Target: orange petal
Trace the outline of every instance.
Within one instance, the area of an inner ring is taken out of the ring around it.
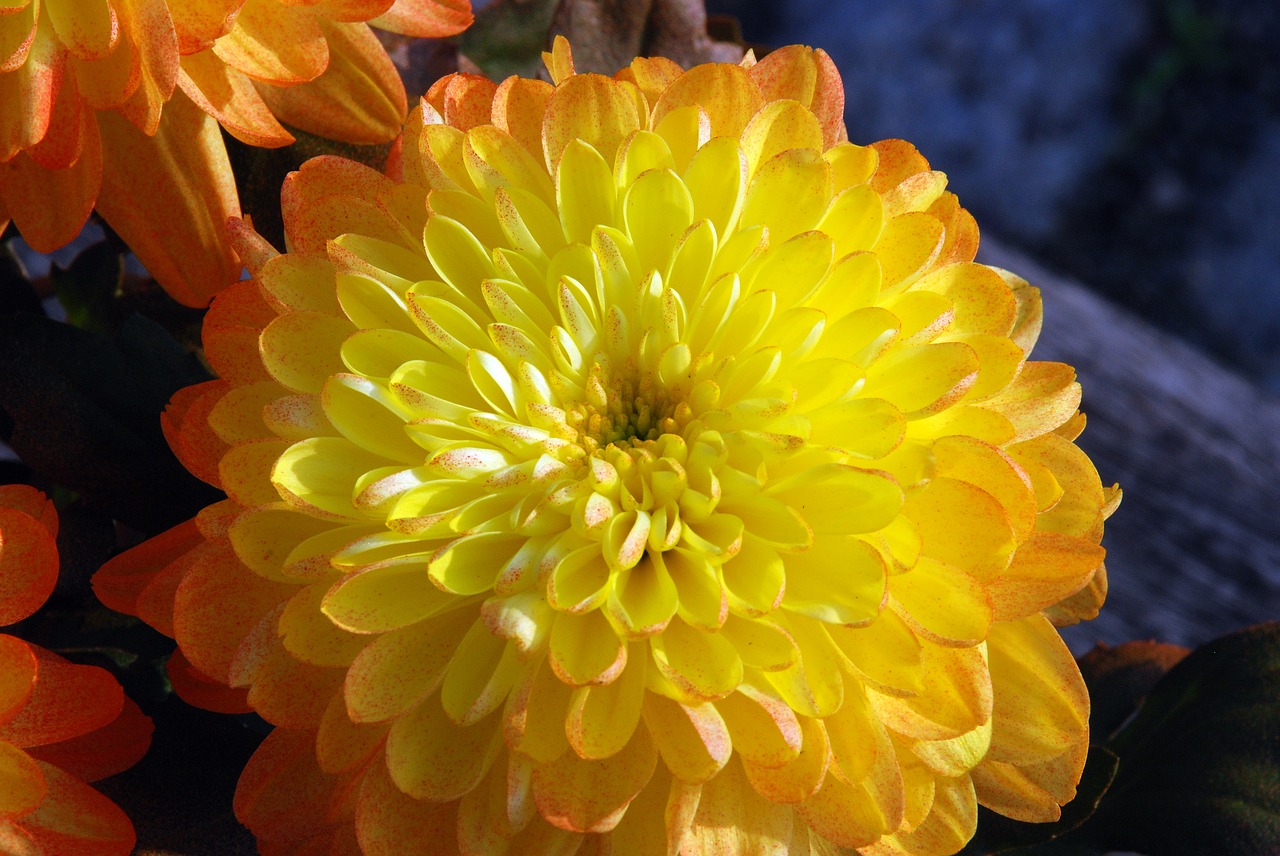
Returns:
[[[25,747],[47,745],[76,737],[106,726],[120,715],[124,700],[123,691],[113,676],[102,668],[74,664],[45,649],[32,645],[31,649],[37,660],[36,681],[29,699],[17,715],[0,729],[0,739]]]
[[[375,761],[364,778],[357,797],[354,823],[361,847],[368,856],[451,856],[457,852],[454,844],[457,836],[457,802],[440,803],[416,799],[401,791],[391,779],[385,763]]]
[[[221,379],[236,385],[269,380],[258,350],[258,338],[263,328],[276,316],[276,312],[266,300],[258,284],[251,279],[234,283],[217,295],[205,317],[202,335],[206,356],[210,364]],[[283,260],[295,258],[288,255],[280,257],[282,266],[289,264]]]
[[[314,732],[277,728],[269,734],[247,763],[237,785],[233,803],[236,818],[261,839],[283,839],[288,842],[301,843],[314,835],[318,819],[324,818],[340,778],[322,773],[315,755]],[[295,853],[299,850],[294,846],[288,849],[278,848],[275,853]]]
[[[36,676],[37,662],[29,644],[13,636],[0,635],[0,724],[5,723],[20,710],[30,697]]]
[[[352,143],[384,143],[399,135],[407,113],[407,100],[399,74],[376,37],[365,23],[346,24],[320,21],[321,28],[327,40],[329,56],[327,69],[315,79],[298,85],[270,85],[272,81],[265,81],[257,88],[266,106],[286,124],[320,136]]]
[[[237,13],[245,0],[184,0],[180,3],[175,3],[170,7],[180,52],[185,56],[212,46],[216,39],[226,34],[234,24]]]
[[[59,561],[55,538],[42,523],[22,511],[0,507],[0,624],[11,624],[24,618],[36,611],[45,601],[52,591],[57,578]]]
[[[36,809],[22,818],[22,827],[43,849],[46,854],[76,854],[80,856],[127,856],[132,852],[136,837],[130,820],[114,803],[92,788],[53,766],[39,763],[47,784],[46,798]]]
[[[90,782],[121,772],[131,767],[143,757],[149,748],[153,725],[132,700],[126,697],[120,714],[106,726],[80,736],[56,743],[33,748],[30,753],[35,759],[51,764],[83,781]]]
[[[553,87],[545,81],[528,79],[512,76],[503,81],[494,93],[491,110],[493,124],[516,139],[539,161],[543,161],[542,132],[542,121]]]
[[[222,487],[218,468],[219,462],[228,449],[228,445],[212,431],[208,423],[208,415],[230,388],[226,380],[214,380],[182,388],[176,392],[161,415],[161,427],[167,442],[185,468],[190,472],[215,487]]]
[[[372,25],[388,31],[408,36],[423,38],[438,38],[457,34],[466,29],[474,21],[470,0],[398,0],[387,12],[371,21]]]
[[[124,32],[138,52],[140,78],[138,85],[126,102],[119,107],[119,112],[145,134],[154,134],[159,123],[163,107],[174,93],[179,69],[179,58],[177,40],[166,0],[113,0],[120,11]]]
[[[6,106],[0,113],[0,164],[11,159],[15,154],[34,145],[44,137],[50,122],[57,92],[62,83],[65,65],[65,55],[52,32],[37,28],[32,46],[25,62],[12,71],[0,74],[0,103]]]
[[[55,538],[58,533],[58,517],[56,507],[42,492],[33,487],[23,484],[0,485],[0,508],[16,510],[24,513],[40,522]]]
[[[200,708],[220,713],[240,714],[252,712],[253,708],[248,702],[246,688],[232,688],[211,679],[192,666],[180,650],[174,650],[166,664],[166,674],[177,695],[187,703]]]
[[[102,158],[95,120],[91,111],[85,111],[85,148],[79,160],[72,166],[61,169],[46,169],[25,153],[21,153],[8,163],[0,166],[3,176],[3,193],[16,225],[25,240],[37,251],[47,253],[65,245],[79,234],[94,206],[98,194],[102,170]]]
[[[558,87],[548,101],[543,122],[543,139],[547,166],[554,176],[563,153],[572,140],[580,140],[590,145],[612,166],[619,145],[630,133],[641,128],[641,120],[627,84],[594,74],[572,76]]]
[[[295,138],[281,126],[247,77],[224,62],[209,49],[182,57],[178,83],[183,91],[201,109],[218,120],[221,125],[236,138],[250,145],[265,147],[277,147],[293,143]]]
[[[92,143],[98,150],[95,155],[100,165],[101,154],[97,139],[97,125],[91,110],[87,110],[78,90],[74,75],[64,74],[62,85],[59,87],[47,131],[42,140],[26,152],[41,166],[48,170],[64,169],[76,163],[85,147],[86,138],[90,136],[95,138]],[[47,193],[45,199],[51,198]]]
[[[751,118],[764,102],[759,88],[746,71],[738,66],[726,64],[708,64],[695,67],[677,78],[663,93],[654,108],[651,123],[654,128],[671,112],[682,107],[697,105],[705,111],[710,121],[711,137],[729,136],[739,137]]]
[[[204,541],[196,527],[195,521],[191,520],[174,527],[111,559],[94,575],[92,583],[95,594],[109,608],[131,615],[136,615],[138,598],[144,589],[170,564]]]
[[[232,660],[241,642],[256,625],[262,616],[271,612],[294,591],[297,587],[267,581],[254,574],[237,559],[228,544],[211,544],[211,548],[183,579],[178,588],[174,608],[175,637],[193,666],[213,679],[228,684]]]
[[[329,61],[329,52],[325,36],[315,15],[307,7],[265,0],[247,0],[239,13],[234,26],[228,34],[217,40],[213,47],[214,52],[227,63],[255,80],[283,85],[297,84],[315,79],[324,71]]]
[[[814,113],[822,130],[824,148],[830,148],[843,138],[844,90],[836,66],[824,51],[793,44],[771,52],[749,69],[748,74],[756,83],[766,101],[785,99],[798,101]]]
[[[172,297],[188,306],[204,307],[214,295],[239,278],[240,266],[226,241],[226,219],[239,215],[239,205],[231,169],[218,125],[184,95],[175,95],[168,105],[164,119],[154,137],[147,137],[113,113],[100,114],[105,162],[98,210]]]

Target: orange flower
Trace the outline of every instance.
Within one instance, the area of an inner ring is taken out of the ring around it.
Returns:
[[[117,773],[135,764],[148,749],[152,725],[104,669],[74,664],[52,652],[9,635],[0,635],[0,851],[18,854],[83,854],[87,856],[124,856],[132,851],[135,839],[132,823],[116,805],[85,783]],[[37,490],[21,485],[0,486],[0,624],[14,623],[35,611],[49,595],[57,576],[58,556],[54,540],[58,521],[52,505]]]
[[[978,803],[1021,820],[1053,820],[1075,792],[1087,750],[1089,701],[1079,671],[1054,627],[1095,615],[1105,594],[1102,524],[1117,502],[1078,447],[1080,389],[1069,366],[1027,359],[1040,329],[1040,293],[1011,274],[974,263],[978,228],[927,161],[902,140],[861,147],[846,140],[841,80],[825,53],[793,45],[756,62],[695,66],[640,59],[614,77],[576,73],[564,42],[547,59],[552,82],[453,75],[436,84],[413,113],[388,176],[338,158],[315,158],[287,180],[282,196],[289,251],[280,255],[240,223],[236,243],[253,277],[222,292],[205,318],[206,354],[221,378],[178,393],[163,421],[179,459],[230,498],[106,566],[94,581],[103,600],[175,636],[185,657],[175,687],[199,704],[248,705],[277,726],[242,773],[234,808],[266,852],[465,853],[828,853],[837,848],[916,856],[958,852],[974,832]]]
[[[396,70],[366,23],[411,36],[440,36],[461,32],[471,21],[469,0],[124,0],[11,0],[0,5],[0,229],[12,216],[28,243],[47,253],[75,238],[94,206],[174,299],[198,307],[239,276],[240,265],[225,238],[225,222],[240,213],[236,190],[219,127],[252,146],[282,146],[294,140],[280,122],[323,136],[355,143],[386,142],[398,134],[406,112],[406,98]]]

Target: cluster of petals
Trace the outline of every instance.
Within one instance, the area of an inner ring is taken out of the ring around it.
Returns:
[[[398,134],[407,110],[406,97],[396,69],[367,24],[415,37],[457,34],[472,21],[468,0],[8,0],[0,4],[0,229],[12,218],[26,239],[38,252],[50,252],[76,237],[94,206],[172,296],[191,306],[204,306],[220,288],[239,278],[240,265],[225,238],[225,220],[239,214],[238,196],[219,127],[252,146],[282,146],[294,140],[280,122],[322,136],[354,143],[388,142]]]
[[[152,723],[123,692],[115,678],[103,669],[71,663],[53,652],[10,635],[0,634],[0,852],[17,856],[126,856],[134,850],[135,834],[130,820],[114,803],[86,783],[126,770],[140,759],[149,745]],[[34,613],[50,595],[59,573],[55,539],[59,520],[53,507],[39,491],[22,485],[0,485],[0,625],[12,624]]]
[[[178,692],[217,710],[253,709],[276,726],[241,776],[235,809],[267,853],[665,854],[956,853],[974,833],[978,803],[1020,820],[1052,820],[1075,792],[1087,747],[1088,694],[1055,626],[1094,616],[1105,594],[1102,524],[1118,500],[1078,447],[1080,389],[1069,366],[1026,359],[1040,329],[1039,292],[1011,274],[974,263],[978,230],[939,174],[901,140],[858,147],[845,139],[842,81],[825,53],[801,47],[685,70],[664,59],[639,59],[613,77],[576,73],[565,42],[546,57],[552,82],[453,75],[435,85],[412,114],[387,176],[333,157],[313,160],[288,179],[282,196],[289,252],[280,255],[244,225],[235,231],[252,276],[216,298],[204,323],[206,352],[220,379],[182,391],[166,411],[165,430],[180,459],[229,498],[108,565],[94,581],[104,601],[176,636]]]

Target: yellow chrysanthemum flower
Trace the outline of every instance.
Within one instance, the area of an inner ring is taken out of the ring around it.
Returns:
[[[914,148],[895,140],[864,148],[845,141],[842,83],[825,53],[795,46],[743,64],[693,67],[640,58],[613,78],[575,72],[563,41],[547,60],[554,82],[449,76],[412,115],[391,178],[339,159],[316,159],[290,178],[283,194],[290,252],[279,256],[245,228],[239,245],[255,276],[215,300],[204,327],[208,357],[222,378],[182,393],[166,417],[170,440],[189,468],[228,491],[228,501],[108,566],[96,581],[103,598],[177,636],[185,692],[228,710],[244,702],[278,726],[242,776],[236,812],[268,848],[356,846],[366,853],[828,853],[956,853],[973,834],[979,802],[1019,820],[1052,820],[1074,793],[1087,749],[1088,694],[1054,625],[1093,616],[1105,592],[1101,527],[1117,500],[1076,445],[1080,391],[1069,366],[1026,361],[1041,322],[1038,292],[1010,274],[974,263],[977,227]]]
[[[49,253],[76,237],[94,207],[125,240],[165,289],[180,302],[199,307],[238,276],[241,268],[225,238],[225,221],[240,214],[236,190],[219,127],[252,146],[282,146],[294,140],[278,120],[314,134],[354,143],[386,142],[398,135],[408,107],[399,75],[366,23],[409,36],[441,36],[459,32],[472,21],[468,0],[0,0],[0,231],[11,218],[36,250]]]

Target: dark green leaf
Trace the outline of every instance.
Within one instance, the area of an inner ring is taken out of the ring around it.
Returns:
[[[106,334],[113,330],[112,313],[124,279],[124,257],[106,242],[98,242],[80,252],[66,269],[53,264],[50,273],[55,292],[67,315],[67,322],[83,329]]]
[[[476,12],[474,24],[458,38],[459,50],[491,79],[500,80],[514,74],[528,77],[535,76],[542,67],[541,54],[548,46],[548,32],[558,4],[555,0],[497,0]]]
[[[1089,690],[1091,702],[1090,723],[1092,738],[1096,743],[1105,740],[1118,730],[1138,708],[1142,700],[1158,683],[1163,676],[1190,652],[1186,647],[1151,641],[1134,641],[1111,647],[1100,644],[1079,660],[1079,665]]]
[[[153,322],[137,315],[127,319],[114,340],[39,316],[19,315],[0,318],[0,404],[13,428],[8,443],[34,472],[81,495],[87,505],[144,532],[153,534],[192,516],[198,509],[220,498],[220,493],[187,473],[172,455],[160,430],[159,416],[170,397],[181,387],[209,379],[197,361]]]
[[[5,241],[0,247],[0,315],[21,312],[43,314],[40,298],[30,279],[26,269],[17,255],[12,241]]]
[[[1272,623],[1240,631],[1201,646],[1172,668],[1150,693],[1135,717],[1109,744],[1122,760],[1114,784],[1088,826],[1088,838],[1111,849],[1174,856],[1228,853],[1237,856],[1260,856],[1280,852],[1280,624]]]

